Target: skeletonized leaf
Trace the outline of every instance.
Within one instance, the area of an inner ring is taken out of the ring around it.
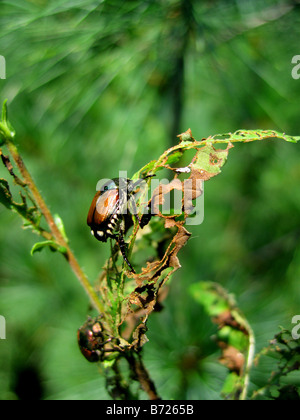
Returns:
[[[218,175],[221,171],[221,169],[227,161],[229,150],[234,146],[229,142],[226,150],[220,149],[216,149],[212,144],[208,142],[205,146],[201,147],[197,152],[191,164],[192,177],[198,179],[207,180],[214,176]]]
[[[10,191],[8,182],[4,179],[0,179],[0,203],[2,203],[6,208],[11,209],[12,207],[12,196]]]

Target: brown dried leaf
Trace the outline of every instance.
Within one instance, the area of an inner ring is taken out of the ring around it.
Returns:
[[[148,263],[146,268],[143,268],[140,274],[135,276],[137,286],[127,299],[127,307],[122,322],[126,321],[127,327],[125,330],[126,339],[131,336],[131,331],[133,331],[132,336],[134,340],[130,346],[142,345],[143,341],[142,338],[143,330],[141,326],[146,324],[147,319],[150,313],[154,311],[157,304],[158,297],[163,286],[173,273],[181,266],[177,255],[180,250],[186,243],[190,237],[190,233],[186,230],[182,224],[171,219],[167,219],[166,223],[169,228],[176,226],[178,230],[170,243],[162,259],[159,261]],[[140,322],[137,328],[136,326],[137,322]]]
[[[225,311],[212,318],[212,321],[217,324],[218,324],[219,328],[223,328],[225,326],[229,326],[244,333],[247,337],[249,334],[249,332],[245,326],[239,322],[238,321],[233,315],[232,310],[229,309]]]
[[[164,217],[169,217],[173,218],[175,216],[165,216],[160,212],[159,207],[159,206],[164,204],[165,202],[165,195],[169,194],[171,191],[175,189],[181,191],[183,190],[182,182],[177,178],[175,178],[168,184],[161,184],[154,190],[153,195],[151,201],[151,208],[155,214],[161,217],[166,218]]]
[[[245,362],[245,358],[243,354],[237,349],[235,347],[231,346],[224,342],[219,341],[221,342],[218,342],[219,347],[222,349],[222,355],[219,359],[220,363],[227,367],[231,372],[235,372],[238,376],[241,376]]]

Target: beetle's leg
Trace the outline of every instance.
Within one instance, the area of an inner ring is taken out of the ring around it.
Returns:
[[[124,240],[123,234],[121,233],[118,238],[117,241],[124,260],[128,266],[131,272],[134,273],[135,273],[135,271],[129,261],[127,257],[127,245]]]
[[[128,200],[128,206],[131,214],[135,214],[134,215],[138,222],[141,228],[148,224],[152,216],[151,214],[151,210],[147,207],[147,212],[144,213],[141,218],[139,217],[137,208],[135,200],[133,196],[131,195]]]
[[[142,228],[148,224],[149,223],[152,216],[151,212],[150,212],[148,208],[148,213],[145,213],[142,218],[140,224],[141,228]]]

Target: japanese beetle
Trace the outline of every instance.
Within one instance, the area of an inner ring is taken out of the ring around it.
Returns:
[[[87,219],[87,223],[91,230],[91,234],[98,240],[102,242],[106,242],[108,238],[116,240],[118,244],[123,257],[131,272],[135,272],[126,255],[126,249],[127,245],[124,239],[124,235],[130,224],[130,218],[127,211],[131,207],[141,227],[145,226],[149,221],[149,215],[145,215],[141,221],[137,214],[135,203],[133,198],[135,188],[140,184],[142,180],[134,181],[124,178],[115,178],[105,183],[101,189],[95,195],[89,210]]]
[[[81,352],[84,356],[89,362],[97,362],[103,360],[104,352],[104,345],[111,341],[111,338],[106,339],[105,336],[103,327],[98,317],[95,319],[89,318],[83,326],[78,330],[77,335],[78,344]]]

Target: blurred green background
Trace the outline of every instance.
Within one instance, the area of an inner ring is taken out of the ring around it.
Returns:
[[[220,0],[111,1],[73,0],[7,0],[0,3],[0,54],[6,58],[6,80],[0,80],[1,103],[8,97],[9,117],[16,131],[19,150],[51,210],[63,218],[73,251],[90,279],[95,280],[108,255],[109,245],[95,242],[86,225],[86,216],[99,179],[118,176],[119,170],[127,171],[129,176],[177,142],[176,135],[191,127],[195,139],[238,129],[272,129],[300,136],[299,109],[300,81],[292,78],[292,57],[299,54],[300,1]],[[163,399],[218,399],[227,370],[218,363],[219,351],[211,338],[217,329],[189,293],[189,286],[201,280],[216,281],[236,296],[237,303],[255,332],[257,351],[266,346],[282,326],[292,329],[291,318],[300,312],[299,278],[300,274],[300,146],[272,140],[263,143],[241,144],[232,149],[222,174],[205,184],[205,217],[202,225],[189,227],[193,236],[180,254],[182,267],[173,277],[163,311],[152,315],[149,321],[148,343],[144,347],[145,363]],[[61,256],[46,250],[31,257],[30,248],[39,238],[29,231],[21,230],[21,220],[1,205],[0,210],[0,314],[6,317],[7,339],[0,341],[0,399],[107,399],[103,375],[82,357],[77,347],[76,332],[90,310],[85,293]],[[268,363],[252,371],[250,391],[264,385],[272,369]],[[0,177],[9,177],[1,165]]]

